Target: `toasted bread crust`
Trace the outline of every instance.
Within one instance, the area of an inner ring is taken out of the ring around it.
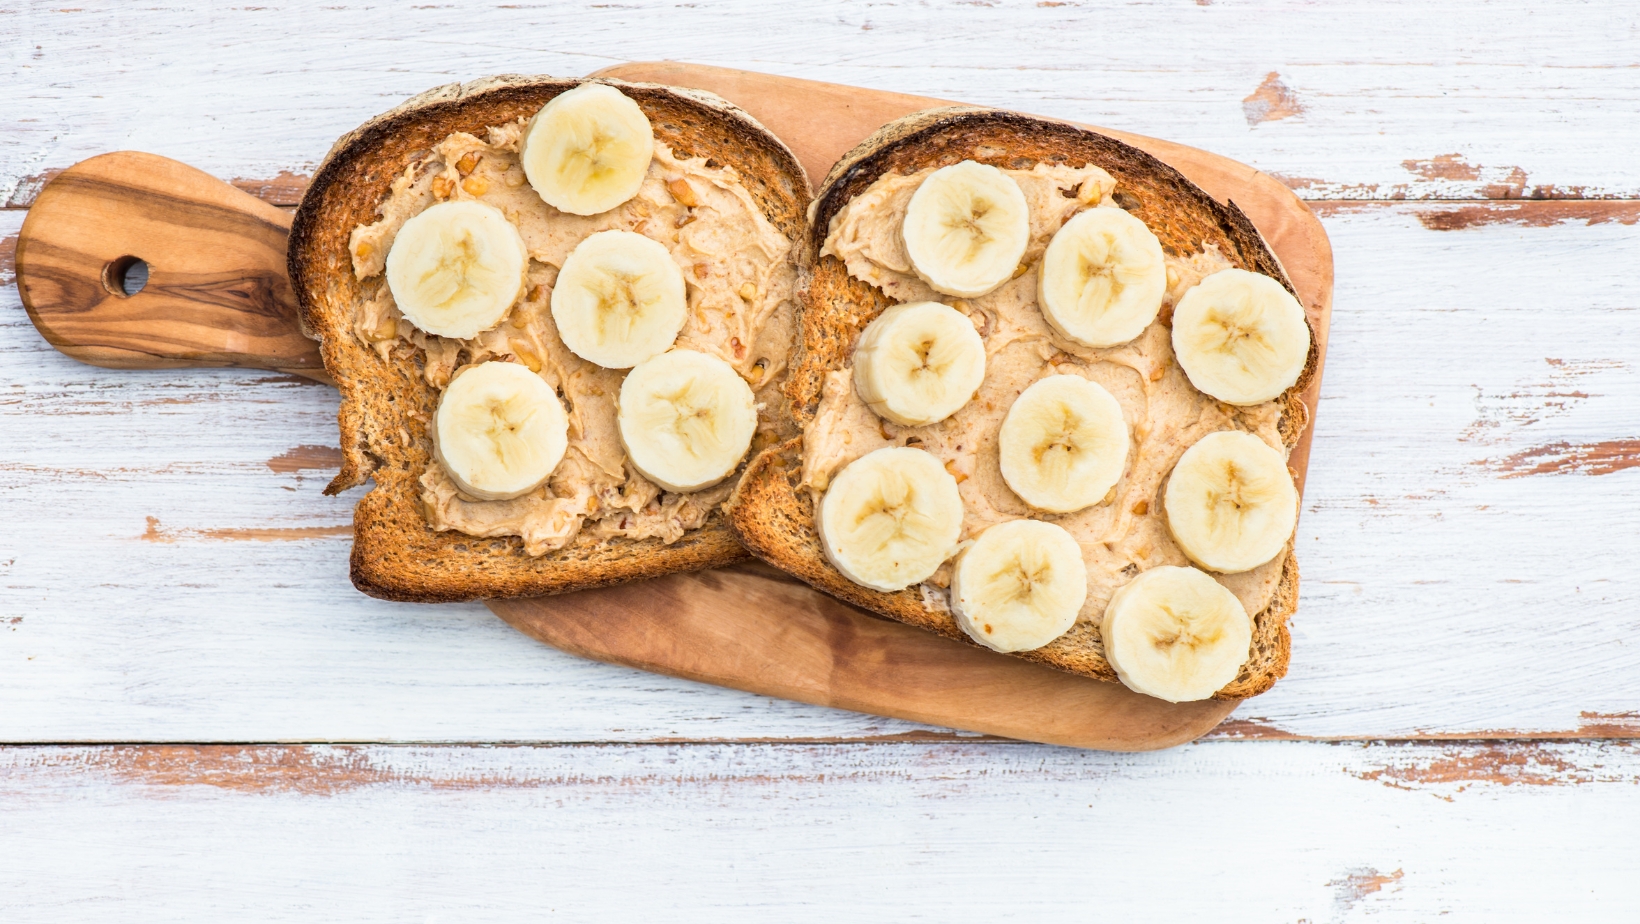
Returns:
[[[1168,253],[1185,255],[1215,244],[1232,265],[1271,276],[1293,290],[1283,268],[1251,223],[1233,203],[1220,204],[1174,169],[1142,151],[1102,135],[1062,123],[982,108],[952,107],[920,112],[889,124],[843,157],[831,171],[811,207],[799,304],[799,335],[786,388],[790,412],[799,428],[813,419],[826,373],[843,365],[863,326],[893,302],[877,289],[850,276],[839,259],[819,256],[831,219],[846,203],[886,173],[907,174],[968,159],[1008,169],[1028,169],[1038,163],[1096,164],[1117,179],[1117,202],[1149,226]],[[753,554],[826,592],[881,615],[972,644],[942,601],[928,601],[919,586],[892,593],[874,591],[849,581],[823,558],[814,524],[814,503],[800,482],[802,441],[800,437],[766,449],[750,466],[724,508],[731,528]],[[1298,569],[1289,544],[1280,581],[1269,607],[1254,616],[1253,651],[1241,674],[1214,698],[1240,699],[1267,691],[1286,671],[1291,645],[1286,623],[1298,604]],[[1083,620],[1049,646],[1015,655],[1077,674],[1115,681],[1095,625]],[[1281,396],[1281,437],[1290,450],[1309,421],[1300,395],[1316,373],[1318,354],[1312,330],[1310,357],[1297,383]]]
[[[385,362],[351,335],[351,317],[362,295],[348,248],[352,228],[373,221],[395,178],[452,132],[475,133],[533,114],[557,94],[591,81],[616,86],[644,109],[659,139],[683,157],[703,157],[734,167],[766,218],[795,243],[804,238],[809,183],[795,156],[774,136],[741,110],[710,93],[650,84],[528,76],[504,76],[430,89],[339,139],[320,166],[296,214],[290,236],[289,269],[305,334],[320,341],[324,364],[339,386],[343,466],[326,493],[337,493],[373,477],[377,485],[356,506],[351,572],[354,585],[370,595],[397,600],[435,602],[550,594],[726,564],[746,556],[719,513],[669,546],[660,540],[598,540],[585,531],[564,548],[535,558],[526,554],[518,537],[480,538],[430,528],[421,506],[419,479],[433,457],[427,427],[439,395],[421,376],[417,357],[401,349]]]

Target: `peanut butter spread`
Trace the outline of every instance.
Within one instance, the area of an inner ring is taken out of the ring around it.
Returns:
[[[1208,432],[1233,429],[1254,433],[1285,454],[1278,430],[1280,411],[1274,402],[1243,408],[1223,404],[1195,390],[1172,355],[1170,325],[1172,305],[1205,276],[1231,265],[1214,246],[1190,256],[1166,255],[1168,287],[1160,315],[1136,340],[1118,347],[1095,350],[1064,339],[1048,325],[1036,303],[1038,265],[1052,235],[1075,213],[1087,207],[1113,207],[1114,179],[1096,166],[1037,165],[1033,170],[1005,170],[1020,186],[1029,205],[1031,236],[1019,273],[997,290],[976,299],[958,299],[938,294],[915,275],[899,234],[911,195],[933,168],[909,175],[884,175],[832,217],[822,253],[842,260],[850,274],[898,301],[938,300],[965,313],[979,331],[986,349],[985,381],[971,402],[948,419],[924,427],[900,427],[875,415],[854,392],[851,366],[828,373],[816,417],[804,428],[803,482],[818,500],[833,474],[858,457],[886,446],[909,445],[934,453],[956,478],[964,506],[963,543],[998,522],[1029,517],[1060,524],[1079,541],[1088,570],[1089,592],[1078,619],[1098,621],[1114,591],[1145,569],[1190,563],[1171,538],[1161,503],[1161,488],[1181,453]],[[999,467],[998,430],[1012,402],[1032,383],[1050,374],[1084,375],[1109,391],[1122,407],[1132,442],[1125,473],[1103,502],[1067,515],[1035,512],[1006,485]],[[1250,615],[1267,608],[1280,581],[1284,555],[1246,573],[1213,576],[1238,597]],[[922,587],[925,603],[945,610],[950,560]]]
[[[520,536],[529,555],[560,549],[585,529],[600,539],[658,537],[670,544],[701,525],[730,492],[735,478],[691,494],[666,493],[630,467],[618,437],[615,400],[626,371],[603,368],[573,355],[558,337],[550,312],[550,295],[560,267],[577,244],[595,232],[621,228],[663,243],[683,270],[690,313],[675,345],[717,355],[732,365],[751,386],[759,404],[760,432],[753,449],[771,440],[772,415],[793,335],[795,269],[790,261],[791,242],[771,224],[731,167],[710,166],[704,158],[681,159],[659,140],[639,194],[619,207],[594,216],[579,216],[552,209],[527,183],[517,154],[526,121],[488,128],[486,137],[453,133],[395,180],[375,223],[354,228],[350,241],[354,271],[367,295],[356,311],[352,332],[384,358],[396,353],[418,355],[426,381],[441,389],[461,365],[504,358],[523,363],[556,388],[564,400],[569,422],[569,450],[545,486],[523,497],[495,502],[465,497],[436,460],[420,478],[429,525],[481,537]],[[401,315],[383,278],[387,254],[403,222],[439,201],[474,199],[500,209],[520,232],[530,256],[524,293],[500,325],[469,340],[446,339],[417,329]]]

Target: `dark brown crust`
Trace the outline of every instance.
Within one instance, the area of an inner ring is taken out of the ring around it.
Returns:
[[[593,81],[532,76],[503,76],[435,88],[376,118],[338,140],[320,166],[297,211],[290,236],[289,274],[298,299],[304,333],[320,342],[324,364],[341,389],[340,427],[344,462],[326,493],[335,493],[374,478],[376,485],[356,506],[351,576],[360,591],[387,599],[433,602],[552,594],[725,564],[746,557],[719,513],[670,546],[657,539],[600,541],[584,532],[563,549],[536,558],[526,554],[518,537],[485,539],[431,529],[422,510],[418,480],[432,457],[426,428],[438,396],[421,375],[415,351],[401,349],[385,362],[351,335],[351,318],[361,296],[348,248],[353,227],[374,221],[394,179],[447,135],[459,131],[481,134],[487,128],[533,114],[557,94],[588,82],[610,83],[635,100],[648,116],[658,138],[683,157],[703,156],[735,168],[765,216],[794,242],[804,238],[809,182],[793,153],[749,115],[716,96],[699,91],[603,79]]]
[[[818,258],[832,216],[885,173],[908,173],[970,159],[1007,169],[1028,169],[1038,163],[1096,164],[1116,178],[1122,206],[1148,224],[1168,253],[1186,255],[1213,243],[1233,265],[1271,276],[1293,290],[1283,268],[1252,224],[1233,203],[1220,204],[1172,168],[1148,154],[1114,139],[1066,124],[990,109],[951,107],[917,113],[889,124],[842,158],[827,177],[812,206],[799,304],[800,336],[787,385],[789,409],[801,426],[814,418],[826,373],[843,365],[861,329],[892,302],[877,289],[850,276],[836,257]],[[876,592],[851,582],[823,558],[814,526],[813,501],[800,484],[801,442],[800,438],[764,450],[748,469],[724,509],[732,529],[751,553],[824,591],[873,612],[972,644],[941,600],[930,604],[917,587],[894,593]],[[1241,675],[1214,697],[1237,700],[1267,691],[1286,671],[1291,645],[1286,623],[1298,604],[1298,568],[1289,545],[1280,582],[1270,606],[1254,617],[1253,652]],[[1115,681],[1095,626],[1082,621],[1048,646],[1015,655],[1070,672]],[[1299,396],[1312,379],[1318,359],[1312,330],[1311,354],[1298,383],[1282,395],[1281,437],[1290,450],[1307,424],[1308,413]]]

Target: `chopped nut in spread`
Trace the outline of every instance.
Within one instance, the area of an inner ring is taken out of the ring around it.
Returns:
[[[422,352],[422,372],[429,384],[442,389],[459,366],[491,359],[513,359],[538,373],[562,395],[569,420],[569,451],[544,487],[512,500],[479,500],[464,496],[436,460],[421,478],[426,515],[432,528],[483,537],[521,536],[528,554],[539,555],[564,547],[584,530],[598,539],[658,537],[669,544],[701,525],[730,492],[734,479],[689,495],[664,492],[629,466],[619,439],[614,401],[626,372],[594,365],[570,353],[558,336],[550,314],[550,296],[559,268],[577,244],[594,232],[617,229],[643,234],[668,248],[687,281],[689,315],[675,345],[719,356],[737,370],[752,388],[760,407],[760,429],[775,425],[765,409],[775,405],[795,326],[791,242],[771,224],[731,167],[712,167],[702,158],[681,159],[659,140],[640,191],[623,205],[595,216],[577,216],[549,207],[527,182],[517,154],[525,119],[488,129],[484,138],[458,131],[395,180],[375,223],[355,227],[350,240],[354,271],[366,294],[353,319],[353,334],[384,358],[403,350]],[[474,199],[500,209],[519,230],[530,256],[523,294],[500,325],[469,340],[448,339],[418,330],[399,313],[382,273],[396,233],[407,220],[439,201]]]
[[[1061,337],[1048,325],[1036,303],[1038,266],[1052,235],[1077,212],[1087,207],[1114,207],[1115,180],[1099,168],[1040,164],[1030,170],[1005,170],[1020,186],[1030,208],[1030,240],[1019,273],[991,293],[974,299],[951,298],[934,291],[915,274],[898,232],[910,198],[931,168],[911,175],[884,175],[833,215],[821,254],[841,259],[852,276],[878,288],[897,302],[938,300],[967,314],[987,349],[985,380],[973,400],[949,418],[924,427],[901,427],[879,418],[855,393],[851,365],[829,372],[816,416],[804,429],[802,480],[818,500],[834,473],[855,459],[882,447],[909,444],[935,454],[956,477],[964,508],[963,541],[997,523],[1029,516],[1062,525],[1080,543],[1088,570],[1088,596],[1077,620],[1096,624],[1113,592],[1139,572],[1156,566],[1190,564],[1170,536],[1160,498],[1163,483],[1182,453],[1208,432],[1231,429],[1252,432],[1285,454],[1279,433],[1280,409],[1275,402],[1240,408],[1221,403],[1195,390],[1173,356],[1169,324],[1173,305],[1203,277],[1232,265],[1213,245],[1191,256],[1166,256],[1168,287],[1159,317],[1133,342],[1104,350],[1085,347]],[[1006,484],[999,469],[998,430],[1012,402],[1033,382],[1055,373],[1081,375],[1106,388],[1120,403],[1133,441],[1125,473],[1104,502],[1063,516],[1033,511]],[[1236,595],[1251,615],[1267,608],[1280,581],[1285,555],[1248,572],[1212,576]],[[944,610],[950,561],[922,587],[926,604]]]

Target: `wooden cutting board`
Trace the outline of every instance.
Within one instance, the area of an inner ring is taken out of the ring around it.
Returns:
[[[751,564],[563,596],[489,603],[499,617],[536,639],[577,655],[772,696],[987,734],[1089,748],[1144,751],[1183,743],[1216,726],[1236,705],[1225,701],[1170,705],[1107,683],[1069,675],[880,619],[827,597],[764,565]],[[18,236],[15,271],[22,300],[38,330],[59,350],[84,362],[118,368],[248,366],[326,378],[315,344],[301,336],[285,267],[285,244],[291,215],[200,171],[156,155],[119,152],[89,159],[63,172],[41,191]],[[944,101],[726,69],[666,62],[629,64],[597,71],[598,75],[708,89],[741,106],[788,143],[816,183],[839,156],[887,121]],[[1250,216],[1288,270],[1325,352],[1332,285],[1331,250],[1320,223],[1301,201],[1276,180],[1240,163],[1192,148],[1114,130],[1097,129],[1157,155],[1219,199],[1232,199]],[[120,282],[134,258],[149,265],[147,286],[127,297]],[[1302,486],[1311,440],[1307,430],[1291,457]],[[1304,397],[1314,418],[1320,375]]]

